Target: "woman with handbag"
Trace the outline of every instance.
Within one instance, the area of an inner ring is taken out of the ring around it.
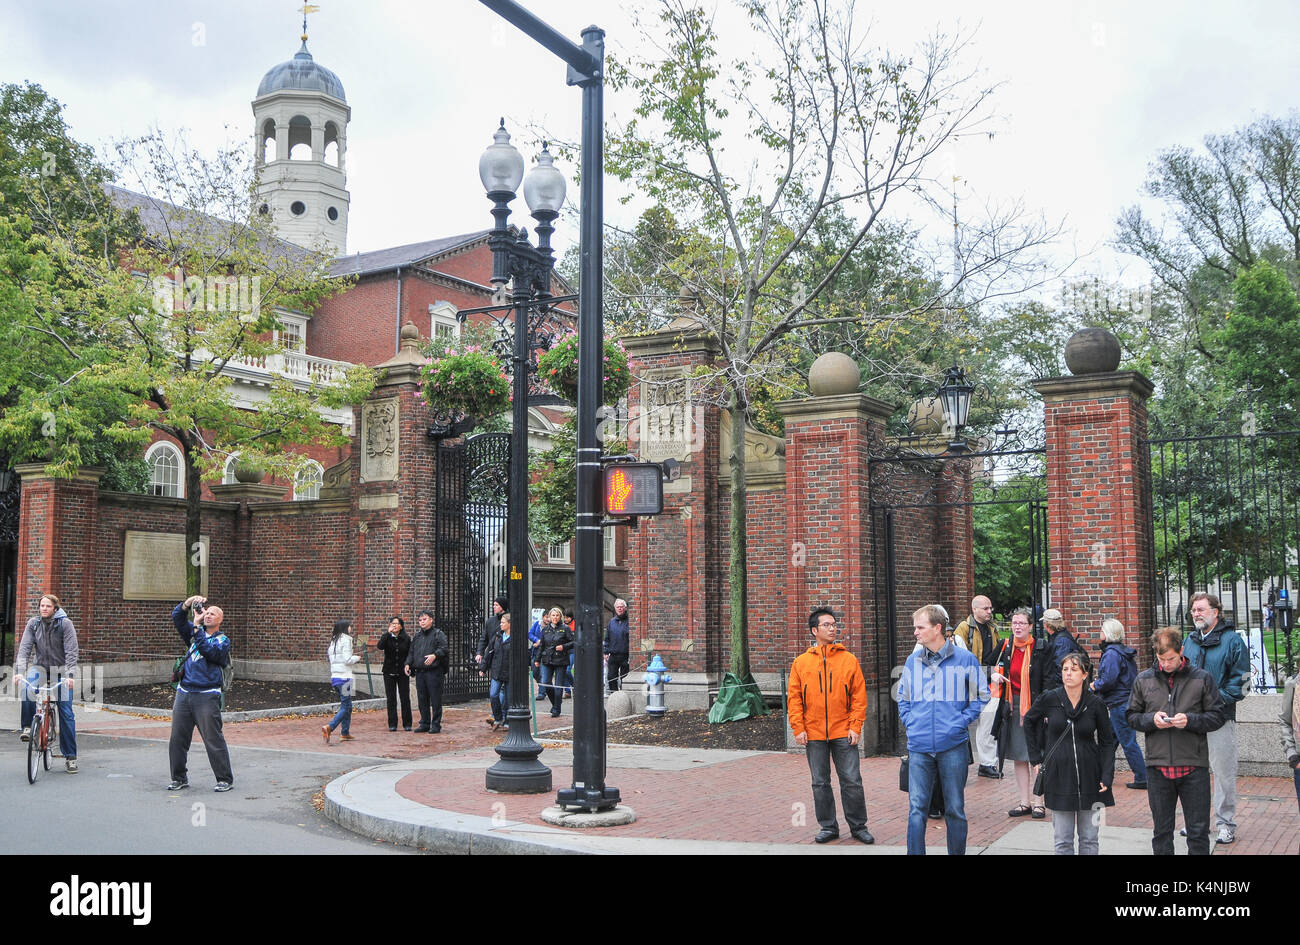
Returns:
[[[538,664],[542,673],[542,687],[549,695],[551,703],[551,717],[560,717],[562,709],[565,673],[568,667],[569,655],[574,645],[574,639],[559,607],[552,607],[543,623]]]
[[[1014,818],[1032,814],[1033,819],[1045,819],[1046,813],[1042,798],[1031,790],[1034,773],[1023,723],[1024,717],[1042,695],[1050,654],[1045,650],[1039,654],[1031,631],[1032,620],[1029,608],[1018,608],[1011,617],[1012,638],[1002,641],[990,678],[992,684],[998,686],[1004,712],[995,734],[999,744],[999,757],[1013,761],[1020,803],[1007,813]]]
[[[350,621],[339,620],[334,623],[331,643],[327,651],[331,669],[331,684],[340,696],[340,707],[331,722],[322,726],[322,732],[326,745],[330,743],[331,734],[334,728],[342,727],[341,741],[353,740],[350,731],[354,678],[351,666],[359,661],[361,657],[353,655]]]
[[[1032,706],[1023,719],[1031,760],[1042,764],[1039,781],[1049,809],[1053,812],[1055,854],[1074,855],[1076,833],[1079,855],[1099,855],[1099,808],[1115,805],[1112,790],[1116,741],[1105,700],[1084,688],[1091,668],[1086,653],[1076,651],[1064,656],[1061,667],[1063,686],[1048,692]]]

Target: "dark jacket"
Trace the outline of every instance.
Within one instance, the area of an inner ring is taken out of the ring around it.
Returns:
[[[616,613],[608,623],[603,642],[603,653],[628,656],[630,641],[628,615],[626,612],[621,619]]]
[[[445,675],[448,670],[448,642],[444,633],[436,627],[431,627],[428,631],[421,629],[414,634],[405,664],[410,667],[412,673],[423,671],[433,671]],[[425,658],[431,654],[436,657],[432,665],[425,665]]]
[[[412,642],[411,637],[403,627],[396,636],[385,630],[380,636],[375,647],[384,654],[382,674],[386,676],[401,676],[407,659]]]
[[[1209,761],[1206,734],[1222,727],[1225,721],[1222,699],[1211,675],[1191,664],[1185,657],[1173,674],[1166,674],[1157,664],[1139,674],[1134,684],[1126,716],[1130,728],[1144,733],[1147,766],[1189,766],[1208,767]],[[1185,712],[1188,722],[1184,729],[1156,727],[1154,719],[1157,709],[1171,716]]]
[[[1030,763],[1039,764],[1049,750],[1053,752],[1044,772],[1044,795],[1047,808],[1060,811],[1089,810],[1098,800],[1105,806],[1114,806],[1114,798],[1110,790],[1100,791],[1099,784],[1111,785],[1113,781],[1116,740],[1105,704],[1101,697],[1083,690],[1078,706],[1072,706],[1064,688],[1052,689],[1033,703],[1023,719]]]
[[[484,627],[480,637],[476,651],[477,656],[483,657],[500,627],[500,615],[490,614],[484,621]]]
[[[995,624],[991,619],[988,624],[981,624],[971,615],[955,627],[954,635],[961,638],[967,649],[975,655],[982,666],[988,667],[995,666],[998,640]]]
[[[1010,667],[1014,652],[1013,638],[1007,638],[999,641],[994,664],[997,671],[1007,678],[1008,682],[1002,683],[1000,687],[1001,701],[992,731],[994,738],[1001,742],[1005,734],[1010,734],[1006,724],[1010,717],[1013,704],[1010,680],[1011,676]],[[1045,679],[1050,661],[1047,655],[1044,641],[1036,639],[1030,657],[1029,681],[1030,685],[1030,708],[1034,705],[1046,690]]]
[[[223,680],[222,669],[230,664],[230,642],[225,633],[209,634],[189,621],[182,602],[175,607],[172,616],[174,625],[181,639],[189,649],[179,687],[187,692],[220,691]]]
[[[1107,641],[1102,643],[1102,651],[1095,680],[1092,687],[1094,692],[1101,697],[1109,708],[1126,707],[1130,698],[1132,687],[1138,672],[1135,660],[1135,652],[1133,648],[1120,643]]]
[[[542,629],[541,648],[539,656],[541,664],[553,666],[568,665],[570,652],[574,645],[574,638],[566,621],[561,621],[558,625],[544,624]],[[555,650],[557,645],[562,647],[560,651]]]
[[[1065,656],[1072,652],[1082,652],[1082,648],[1067,628],[1063,628],[1048,635],[1045,640],[1046,648],[1045,652],[1051,653],[1051,659],[1046,667],[1045,688],[1049,690],[1061,687],[1063,683],[1060,667]]]
[[[1197,631],[1191,632],[1185,637],[1183,655],[1195,666],[1208,672],[1215,681],[1224,704],[1224,716],[1226,721],[1235,721],[1235,705],[1245,696],[1245,686],[1251,675],[1250,653],[1246,644],[1230,622],[1220,619],[1213,629],[1203,636]]]
[[[510,639],[505,639],[498,625],[498,629],[485,649],[483,661],[481,668],[488,678],[500,682],[506,682],[509,678],[509,653],[513,632]]]

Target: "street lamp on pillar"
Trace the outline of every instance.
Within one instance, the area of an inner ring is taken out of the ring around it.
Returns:
[[[962,453],[968,451],[969,447],[961,437],[961,429],[967,425],[971,397],[976,387],[967,380],[965,371],[955,364],[945,371],[944,379],[938,390],[938,395],[943,406],[946,426],[951,426],[953,439],[949,444],[948,451],[954,453]]]
[[[480,158],[480,178],[493,205],[494,227],[488,239],[493,253],[493,281],[496,302],[506,302],[510,316],[490,311],[503,332],[496,345],[510,357],[513,407],[507,523],[507,594],[512,617],[506,739],[496,750],[501,759],[487,770],[485,779],[488,790],[516,793],[543,793],[552,790],[551,772],[538,758],[543,748],[532,738],[527,629],[531,598],[528,558],[528,402],[536,350],[549,348],[553,339],[549,329],[553,254],[550,242],[554,221],[564,203],[565,183],[545,145],[533,171],[524,179],[524,159],[511,144],[503,119],[492,144]],[[536,222],[537,246],[531,245],[526,229],[513,234],[509,226],[509,206],[522,182],[526,201]]]

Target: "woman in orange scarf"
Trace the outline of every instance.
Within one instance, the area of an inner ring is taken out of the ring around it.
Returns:
[[[1033,819],[1044,819],[1046,815],[1043,798],[1031,795],[1034,769],[1029,762],[1029,751],[1023,725],[1024,715],[1041,695],[1050,654],[1045,650],[1038,654],[1031,630],[1032,623],[1030,611],[1021,607],[1013,613],[1011,620],[1013,638],[1002,641],[990,681],[1000,688],[1003,705],[1009,706],[1009,717],[1004,717],[997,733],[1002,757],[1013,761],[1020,802],[1007,813],[1013,818],[1032,814]]]

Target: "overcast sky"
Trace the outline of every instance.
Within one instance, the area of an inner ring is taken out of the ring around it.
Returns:
[[[993,100],[998,134],[960,140],[950,158],[965,181],[963,199],[1022,199],[1028,208],[1067,222],[1072,235],[1062,255],[1104,246],[1120,208],[1137,200],[1148,162],[1158,151],[1292,110],[1300,96],[1300,20],[1294,0],[1239,0],[1235,2],[1001,2],[990,4],[915,0],[909,3],[860,5],[860,15],[873,17],[876,43],[907,51],[936,28],[978,27],[970,63],[1003,84]],[[577,139],[581,93],[564,85],[564,65],[474,0],[411,2],[323,0],[308,27],[315,60],[339,74],[352,110],[347,167],[351,204],[348,250],[362,251],[486,228],[490,220],[476,165],[501,114],[511,127],[533,124]],[[251,135],[251,100],[263,72],[296,52],[301,17],[287,0],[141,3],[123,0],[19,2],[0,0],[0,81],[32,80],[62,102],[75,137],[96,145],[153,128],[188,129],[193,143],[202,146]],[[623,8],[594,0],[525,0],[530,9],[574,40],[589,23],[606,29],[611,50],[636,49],[639,41]],[[748,38],[742,25],[723,36],[728,54],[744,55]],[[1121,263],[1105,251],[1083,265],[1113,269]],[[618,188],[609,185],[606,211],[616,217]],[[614,118],[628,108],[611,97],[606,109]],[[577,239],[571,222],[559,236]]]

